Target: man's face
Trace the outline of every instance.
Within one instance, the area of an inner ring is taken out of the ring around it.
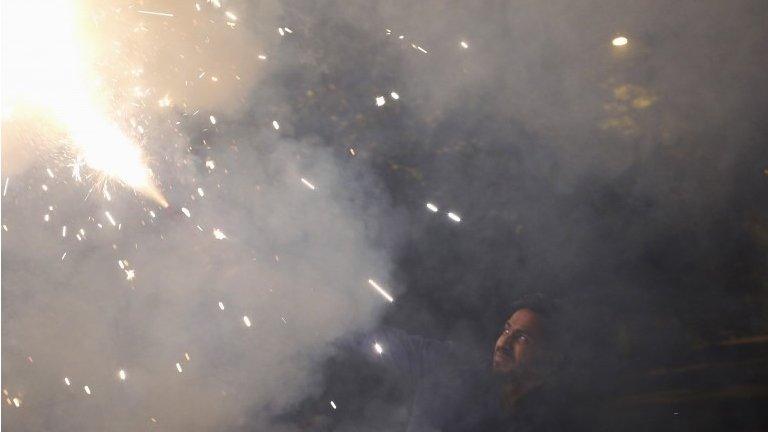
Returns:
[[[496,342],[493,355],[493,368],[494,372],[505,375],[516,376],[526,373],[530,373],[538,364],[543,352],[543,344],[541,327],[538,315],[530,309],[519,309],[511,315],[506,322],[503,330]]]

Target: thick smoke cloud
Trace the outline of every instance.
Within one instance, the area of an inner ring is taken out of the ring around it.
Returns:
[[[141,106],[124,113],[148,131],[142,139],[174,210],[151,218],[132,196],[112,187],[113,201],[89,197],[60,170],[56,182],[46,179],[43,162],[12,183],[4,203],[3,284],[4,388],[24,392],[23,410],[5,408],[5,424],[64,431],[94,425],[162,425],[171,430],[262,426],[287,410],[331,424],[328,428],[380,430],[403,418],[405,402],[384,388],[354,382],[370,366],[327,363],[331,341],[375,325],[383,302],[364,283],[371,276],[403,288],[383,323],[486,350],[510,299],[533,288],[560,298],[572,332],[573,381],[598,395],[634,392],[628,383],[650,368],[688,358],[695,347],[765,330],[766,162],[766,8],[758,1],[536,2],[330,1],[224,2],[221,9],[202,1],[202,14],[190,3],[123,4],[125,14],[106,13],[95,20],[107,40],[121,40],[121,49],[97,48],[115,102],[133,101],[136,82],[148,91]],[[124,19],[134,9],[174,10],[175,19]],[[72,237],[76,225],[88,226],[88,240],[74,248]],[[137,276],[129,283],[116,260],[126,260]],[[102,216],[107,208],[124,225],[118,232]],[[225,9],[238,13],[236,27],[226,26]],[[617,34],[629,37],[625,48],[610,45]],[[55,200],[54,222],[39,222]],[[166,94],[173,101],[169,109],[154,108]],[[130,375],[124,384],[114,374],[123,366]],[[89,399],[82,392],[87,376],[94,392]],[[448,210],[463,217],[458,225],[445,217]],[[229,238],[216,241],[212,229],[220,228]],[[66,242],[59,235],[64,220],[70,229]],[[299,181],[303,176],[318,187],[313,192]],[[436,214],[423,207],[428,200],[441,208]],[[57,188],[41,195],[39,183]],[[408,212],[392,218],[392,206]],[[343,408],[329,410],[330,397]]]

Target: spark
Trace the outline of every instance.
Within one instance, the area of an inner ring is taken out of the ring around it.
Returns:
[[[13,401],[13,403],[17,408],[20,407],[21,403],[20,399],[18,397],[14,397],[12,401]]]
[[[2,227],[4,231],[8,232],[8,228],[7,225],[3,224]]]
[[[426,206],[430,211],[435,212],[439,211],[439,209],[437,206],[430,202],[428,202],[427,201]]]
[[[384,96],[377,96],[375,99],[376,106],[381,107],[379,106],[383,106],[386,102]]]
[[[312,190],[314,190],[316,189],[314,185],[304,178],[301,178],[301,182],[305,185]]]
[[[393,91],[390,94],[391,98],[395,100],[398,100],[400,97],[398,93]]]
[[[186,360],[189,361],[190,361],[190,357],[188,353],[186,351],[184,354]]]
[[[247,327],[251,327],[251,322],[248,316],[246,315],[247,316],[243,316],[243,321],[246,326]]]
[[[272,125],[275,130],[279,130],[280,128],[280,127],[279,123],[275,120],[273,122],[272,120]]]
[[[211,0],[211,3],[217,8],[221,8],[221,4],[220,0]]]
[[[291,33],[292,35],[293,31],[290,28],[286,27],[284,27],[284,29],[287,33]]]
[[[48,190],[48,186],[46,184],[42,184],[41,187],[43,191],[47,191]]]
[[[330,407],[331,405],[332,409],[336,410],[337,408],[337,407],[334,401],[332,399],[330,402]]]
[[[116,223],[109,211],[105,211],[105,215],[109,221],[113,226],[116,226]]]
[[[201,7],[199,3],[195,3],[195,7],[198,12],[202,11],[201,10]]]
[[[54,178],[54,175],[51,169],[50,168],[46,168],[47,174],[48,174],[50,178]]]
[[[67,254],[67,252],[64,252],[61,257],[61,260],[62,262],[65,258]]]
[[[215,163],[214,161],[209,159],[210,160],[206,160],[205,165],[208,169],[213,170],[215,169]]]
[[[469,48],[469,44],[465,41],[462,40],[460,43],[460,45],[463,49],[467,49]]]
[[[376,353],[377,353],[380,355],[384,352],[383,347],[377,342],[375,343],[374,343],[373,347]]]
[[[64,381],[65,385],[70,386],[71,384],[71,383],[68,377],[64,377]]]
[[[209,119],[211,124],[214,125],[216,124],[216,119],[214,115],[210,115]]]
[[[50,220],[50,216],[49,214],[45,214],[44,217],[44,221],[47,222]]]
[[[176,364],[176,368],[178,372],[178,373],[182,373],[183,371],[181,364],[177,362]]]
[[[87,385],[83,386],[84,390],[87,395],[91,395],[91,390],[89,386]]]
[[[126,379],[126,372],[122,369],[120,369],[118,373],[120,380],[125,381]]]
[[[104,197],[105,197],[107,201],[111,201],[111,195],[107,189],[105,188],[103,191]]]
[[[238,18],[237,17],[235,14],[229,11],[228,11],[224,13],[227,17],[228,18],[233,21],[237,21]]]
[[[10,178],[11,177],[7,177],[5,183],[3,190],[3,196],[6,196],[9,182]]]
[[[141,10],[137,10],[138,13],[146,14],[151,15],[169,17],[174,17],[173,13],[161,12],[149,11]]]
[[[390,302],[394,302],[394,298],[386,291],[375,281],[369,278],[368,283],[375,289],[386,299]]]
[[[225,306],[223,302],[219,301],[218,304],[219,309],[223,311],[224,309],[225,311]]]
[[[167,93],[163,98],[158,101],[158,103],[159,107],[163,108],[168,107],[171,105],[171,101],[169,96]]]
[[[198,187],[197,190],[197,192],[200,197],[204,197],[205,194],[203,189],[200,187]]]
[[[628,39],[624,36],[617,36],[619,37],[615,37],[612,41],[612,45],[615,46],[619,47],[620,46],[624,46],[628,44]]]
[[[257,56],[260,60],[266,60],[268,56],[261,54]]]
[[[452,212],[448,212],[447,215],[449,218],[455,222],[461,222],[461,217],[456,214]]]
[[[126,276],[126,280],[130,281],[134,279],[135,277],[135,270],[131,269],[127,270],[125,270]]]
[[[285,33],[283,29],[284,28],[278,28],[278,33],[282,36],[286,35],[285,34]]]
[[[218,240],[226,239],[227,237],[220,228],[215,228],[213,231],[213,233],[214,237]]]
[[[191,213],[190,212],[186,207],[182,207],[182,212],[189,218],[191,217]]]

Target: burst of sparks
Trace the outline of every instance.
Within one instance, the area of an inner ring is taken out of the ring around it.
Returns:
[[[452,212],[448,212],[447,215],[449,218],[455,222],[461,222],[461,217],[458,215]]]
[[[4,58],[2,70],[4,81],[14,84],[3,88],[3,107],[12,112],[15,105],[20,104],[43,110],[66,132],[68,139],[61,141],[70,146],[76,159],[74,174],[78,179],[82,164],[100,172],[166,205],[164,198],[153,183],[151,173],[146,166],[139,146],[127,138],[101,107],[96,83],[100,80],[95,76],[79,38],[77,8],[70,7],[69,2],[47,2],[44,8],[39,8],[37,3],[24,0],[5,0],[2,5],[9,19],[5,21],[3,50]],[[4,43],[10,39],[14,43]]]
[[[226,239],[227,237],[221,229],[217,228],[216,227],[213,231],[213,233],[214,237],[218,240]]]
[[[384,105],[386,102],[384,96],[377,96],[375,99],[376,106],[380,107]]]
[[[381,294],[384,298],[390,302],[394,302],[394,298],[375,281],[369,278],[368,283]]]
[[[247,316],[243,316],[243,321],[246,326],[247,327],[251,327],[251,323],[250,318],[246,315]]]
[[[628,38],[624,36],[617,36],[619,37],[615,37],[612,41],[612,45],[615,46],[619,47],[620,46],[624,46],[628,44]]]
[[[139,13],[150,15],[168,17],[174,17],[174,14],[165,12],[148,11],[142,10],[137,10],[138,14]]]
[[[301,182],[307,187],[312,190],[314,190],[316,189],[314,185],[310,182],[304,178],[301,178]]]
[[[384,351],[382,346],[377,342],[372,346],[377,354],[381,355],[383,352]]]
[[[121,369],[120,369],[118,373],[119,378],[121,381],[125,381],[127,376],[125,370]]]
[[[430,202],[427,202],[426,205],[427,209],[431,210],[429,211],[435,212],[439,211],[439,208],[434,204]]]

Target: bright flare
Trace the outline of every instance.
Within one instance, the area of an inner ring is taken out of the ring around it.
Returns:
[[[127,138],[102,109],[96,98],[99,90],[92,84],[99,81],[90,71],[88,62],[83,54],[83,44],[78,38],[79,34],[76,4],[73,0],[50,0],[42,7],[36,2],[25,0],[8,0],[3,2],[2,86],[3,119],[10,117],[17,106],[33,108],[53,116],[67,131],[76,157],[75,170],[76,175],[83,164],[121,182],[167,206],[167,202],[153,183],[150,170],[146,167],[142,153],[138,146]]]

